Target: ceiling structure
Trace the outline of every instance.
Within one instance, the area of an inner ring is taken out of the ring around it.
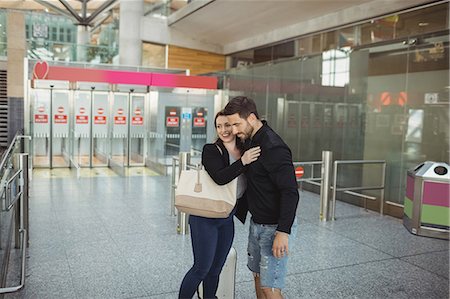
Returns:
[[[301,21],[306,21],[324,15],[368,2],[374,1],[372,0],[330,0],[326,1],[322,0],[311,1],[299,0],[257,0],[216,0],[210,2],[198,9],[185,16],[178,17],[176,13],[169,17],[169,23],[170,27],[188,35],[194,31],[197,38],[218,44],[225,44],[245,39],[265,32],[269,32],[276,28],[283,28],[297,23]]]
[[[58,0],[34,1],[36,0],[0,0],[0,8],[12,9],[27,10],[34,10],[43,11],[47,8],[41,2],[46,2],[52,5],[61,9],[65,8],[63,4]],[[87,3],[88,11],[96,10],[106,2],[109,0],[62,0],[76,10],[82,10],[83,3]]]
[[[201,48],[203,43],[205,49],[209,49],[213,52],[225,54],[276,42],[305,34],[327,29],[396,11],[426,3],[438,2],[443,0],[269,0],[152,0],[145,0],[147,12],[143,12],[144,19],[150,17],[150,12],[154,11],[167,2],[171,5],[172,13],[158,30],[152,29],[156,23],[143,23],[145,28],[141,34],[145,41],[160,43],[177,44],[176,37],[180,37],[184,41],[190,39],[187,43],[183,42],[178,45],[194,48]],[[97,26],[106,19],[105,13],[112,9],[117,10],[123,0],[0,0],[0,8],[53,11],[71,18],[75,24]],[[163,30],[168,30],[166,36],[170,36],[169,40],[158,37]]]
[[[100,19],[104,19],[111,10],[119,7],[120,0],[0,0],[0,8],[11,9],[34,11],[41,11],[50,12],[63,15],[73,20],[75,25],[92,26],[99,24],[94,24],[94,21]],[[160,2],[160,0],[144,0],[145,3],[150,4],[155,4]]]
[[[423,4],[441,2],[437,0],[289,0],[193,0],[190,4],[169,16],[168,21],[171,30],[176,31],[178,35],[189,36],[198,41],[215,46],[222,49],[222,53],[227,54],[273,43],[299,36],[329,29],[389,14]]]

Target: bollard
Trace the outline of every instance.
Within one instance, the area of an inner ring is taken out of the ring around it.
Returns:
[[[326,221],[330,220],[329,206],[330,176],[331,178],[332,151],[322,151],[322,161],[321,172],[322,182],[320,190],[320,221]]]
[[[180,234],[184,235],[189,233],[188,220],[188,214],[187,214],[183,212],[178,212],[177,217],[177,233]],[[190,162],[190,153],[188,152],[180,152],[179,155],[179,171],[178,176],[180,176],[182,170],[187,170],[187,166]]]

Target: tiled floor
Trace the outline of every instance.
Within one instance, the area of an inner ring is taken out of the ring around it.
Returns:
[[[35,175],[31,185],[30,212],[30,244],[28,252],[26,287],[21,291],[5,298],[148,298],[161,299],[177,298],[177,293],[182,277],[192,263],[192,257],[189,236],[176,235],[176,217],[170,216],[170,176],[131,176],[123,178],[118,176],[64,177]],[[298,211],[299,223],[299,233],[292,250],[285,293],[287,298],[449,298],[449,241],[413,236],[403,226],[400,220],[370,212],[339,202],[336,209],[338,219],[334,222],[322,223],[318,220],[319,210],[318,195],[302,192]],[[235,222],[236,234],[234,244],[238,254],[236,281],[236,299],[256,298],[253,291],[252,277],[246,267],[246,251],[247,227]],[[17,278],[10,274],[8,285],[18,284]]]

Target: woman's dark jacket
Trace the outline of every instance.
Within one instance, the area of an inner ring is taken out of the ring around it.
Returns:
[[[241,159],[239,159],[230,165],[229,153],[221,141],[211,144],[205,144],[202,153],[202,163],[205,169],[213,180],[219,185],[224,185],[230,182],[244,172],[246,168],[242,163]],[[247,211],[246,201],[242,198],[238,200],[237,208],[235,216],[241,221],[244,222]],[[220,151],[218,147],[222,150]]]

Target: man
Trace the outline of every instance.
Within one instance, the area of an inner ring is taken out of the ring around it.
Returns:
[[[226,106],[224,112],[233,128],[233,134],[250,143],[248,147],[261,146],[261,155],[258,160],[249,165],[246,174],[247,180],[246,203],[251,214],[251,219],[248,246],[248,267],[254,273],[256,294],[258,299],[264,298],[271,299],[283,298],[281,291],[284,286],[287,269],[287,262],[290,238],[296,229],[295,218],[299,197],[297,184],[290,149],[279,136],[265,122],[260,120],[256,108],[255,102],[249,98],[241,96],[232,99]],[[243,203],[239,203],[237,215],[244,222],[247,209],[241,214]]]

